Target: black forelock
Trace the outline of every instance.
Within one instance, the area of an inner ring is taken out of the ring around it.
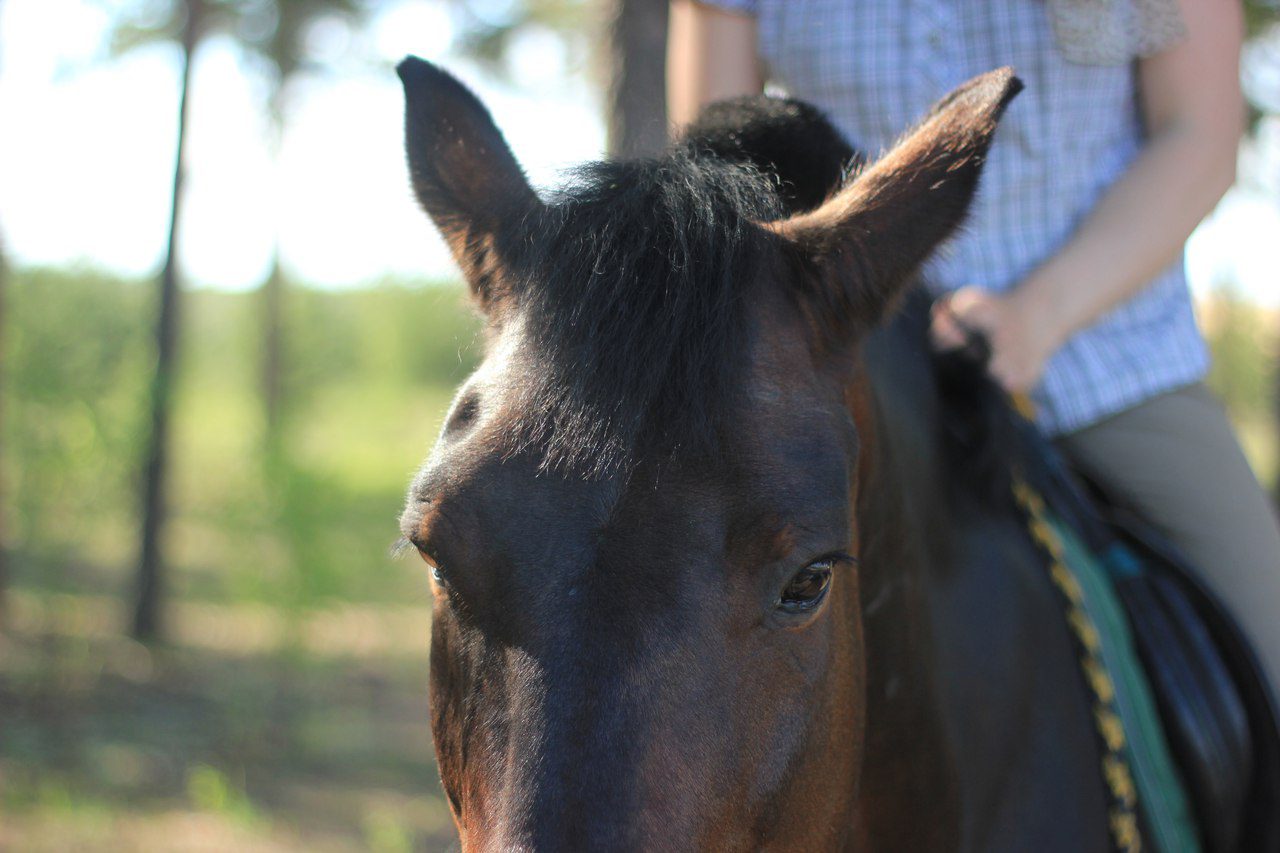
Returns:
[[[753,223],[777,218],[780,212],[775,180],[752,169],[675,148],[659,159],[588,164],[575,172],[566,187],[549,199],[546,215],[532,229],[517,258],[507,259],[534,370],[522,394],[519,446],[545,448],[544,466],[576,468],[597,474],[630,466],[640,454],[714,448],[718,424],[739,384],[748,330],[744,300],[767,250],[765,232]]]

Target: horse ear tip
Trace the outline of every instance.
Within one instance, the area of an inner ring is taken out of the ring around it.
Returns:
[[[436,65],[414,55],[408,55],[396,65],[396,72],[403,84],[407,88],[427,85],[449,75]]]
[[[994,94],[999,108],[1003,108],[1018,94],[1025,88],[1023,81],[1016,74],[1014,69],[1010,66],[1004,66],[989,72],[988,77],[990,87],[995,90]]]
[[[961,86],[941,101],[935,108],[935,115],[952,109],[976,119],[999,119],[1012,100],[1023,90],[1024,84],[1009,65],[982,73]]]

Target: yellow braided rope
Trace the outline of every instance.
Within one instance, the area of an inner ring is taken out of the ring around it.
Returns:
[[[1122,721],[1114,706],[1115,690],[1101,655],[1099,634],[1090,615],[1083,607],[1084,597],[1078,581],[1066,563],[1062,543],[1056,532],[1048,522],[1043,499],[1018,475],[1014,476],[1013,490],[1016,501],[1026,514],[1029,533],[1048,558],[1050,578],[1061,596],[1065,607],[1067,624],[1079,647],[1079,662],[1085,683],[1090,692],[1094,721],[1102,750],[1102,775],[1110,795],[1109,828],[1115,848],[1126,853],[1138,853],[1142,848],[1137,812],[1137,792],[1125,752],[1126,740]]]

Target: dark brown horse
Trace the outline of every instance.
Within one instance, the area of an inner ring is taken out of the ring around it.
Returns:
[[[407,151],[416,195],[447,240],[488,321],[487,359],[459,392],[436,448],[411,487],[402,531],[430,564],[435,598],[431,666],[431,720],[443,782],[465,850],[1101,850],[1108,847],[1106,801],[1090,715],[1059,606],[1016,516],[989,508],[950,460],[939,433],[941,402],[916,312],[885,323],[927,257],[963,220],[1000,115],[1020,86],[1007,70],[990,73],[957,89],[880,161],[843,178],[847,147],[801,104],[739,104],[656,160],[588,165],[551,199],[535,194],[482,104],[449,74],[412,58],[399,67],[407,91]],[[745,137],[777,150],[775,175],[732,162]]]

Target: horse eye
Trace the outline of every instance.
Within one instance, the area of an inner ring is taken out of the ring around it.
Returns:
[[[438,584],[442,586],[447,586],[448,582],[436,560],[431,557],[424,549],[419,548],[418,553],[422,560],[428,565],[432,579]]]
[[[783,590],[777,606],[784,612],[794,614],[804,613],[813,610],[821,603],[829,589],[833,565],[837,561],[833,558],[824,558],[808,565],[794,576]]]

